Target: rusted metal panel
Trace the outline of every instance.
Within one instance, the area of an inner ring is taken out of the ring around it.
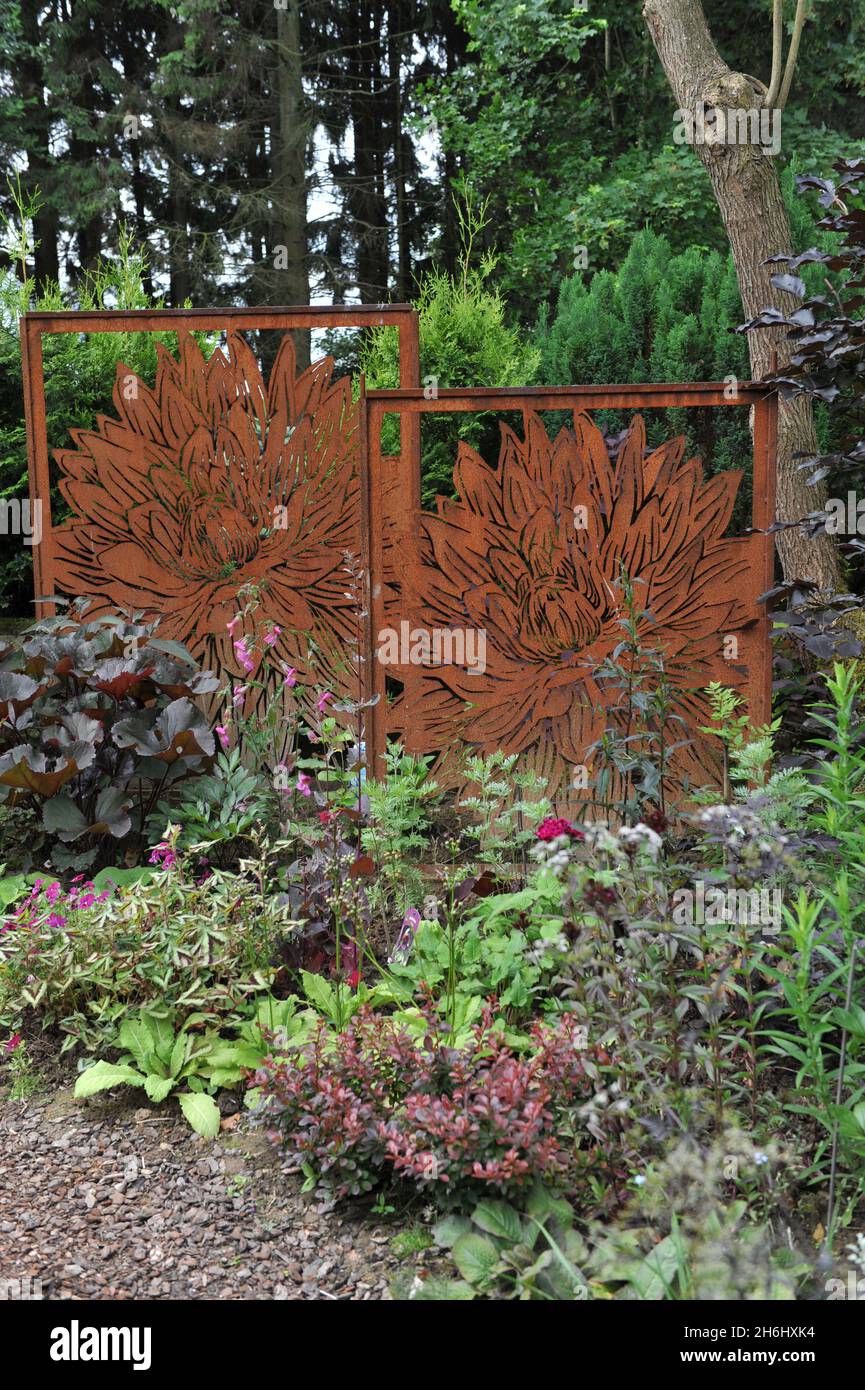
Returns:
[[[438,753],[443,780],[457,781],[460,750],[515,752],[546,777],[562,808],[575,800],[571,777],[610,716],[610,695],[597,673],[621,638],[621,566],[645,588],[641,640],[662,651],[692,727],[706,720],[700,689],[713,679],[745,691],[755,723],[770,717],[770,660],[767,617],[756,601],[772,579],[776,401],[761,385],[740,382],[734,399],[721,383],[443,390],[428,400],[419,387],[418,315],[408,306],[372,306],[29,314],[21,321],[31,492],[43,502],[43,541],[35,552],[37,594],[89,594],[103,607],[132,607],[163,615],[162,630],[238,684],[258,675],[241,668],[229,629],[241,584],[262,586],[261,619],[280,631],[272,651],[303,680],[353,699],[361,689],[374,702],[365,717],[368,764],[378,773],[388,736],[398,734],[410,751]],[[177,331],[177,356],[160,347],[156,381],[142,383],[120,363],[112,416],[81,432],[56,457],[70,519],[52,526],[41,345],[45,332]],[[753,533],[741,538],[726,535],[740,473],[704,478],[700,461],[684,459],[681,440],[647,451],[639,414],[623,447],[611,458],[591,411],[703,407],[754,407]],[[373,326],[394,323],[400,333],[400,389],[353,394],[327,357],[298,374],[290,330],[323,325]],[[420,508],[420,424],[426,412],[520,412],[522,429],[503,427],[499,462],[493,467],[463,445],[455,462],[456,496],[429,513]],[[345,553],[361,555],[368,585],[359,652]],[[267,381],[244,334],[253,329],[280,329],[283,341]],[[678,775],[705,782],[713,773],[707,745],[699,739],[678,757]],[[380,424],[389,410],[401,418],[400,456],[383,456]],[[573,423],[551,440],[538,411],[570,411]],[[205,358],[191,334],[219,330],[227,345]],[[427,635],[431,650],[405,650],[405,629]],[[396,636],[395,655],[382,659],[382,633]],[[319,656],[313,669],[308,660],[310,637]],[[457,647],[435,649],[436,633]]]
[[[579,809],[586,797],[573,778],[611,717],[611,693],[595,675],[623,638],[620,567],[627,568],[646,616],[639,625],[645,647],[662,651],[692,740],[675,755],[676,778],[693,786],[715,780],[717,767],[710,742],[696,731],[709,715],[701,690],[713,680],[745,693],[754,722],[766,722],[770,711],[771,662],[766,613],[756,600],[771,583],[774,545],[765,532],[773,516],[776,399],[758,384],[740,383],[734,401],[721,383],[556,388],[443,390],[429,400],[418,390],[367,392],[370,494],[384,465],[380,452],[381,422],[387,412],[523,411],[522,431],[502,425],[499,464],[493,468],[464,444],[454,464],[455,499],[440,499],[436,512],[421,512],[409,462],[400,473],[401,498],[394,505],[403,522],[401,591],[373,615],[373,635],[379,637],[371,688],[383,696],[388,677],[401,682],[402,694],[389,711],[389,728],[415,753],[439,753],[438,775],[444,782],[460,782],[460,751],[512,752],[546,778],[560,809]],[[705,478],[700,460],[685,458],[682,439],[648,452],[642,419],[634,416],[625,444],[612,459],[589,410],[703,406],[754,408],[753,533],[739,538],[725,534],[742,476],[737,470]],[[573,422],[551,441],[538,410],[571,409]],[[378,724],[372,762],[381,760],[386,731]]]
[[[184,310],[28,314],[21,324],[31,491],[43,504],[43,539],[36,551],[36,595],[90,595],[100,609],[131,607],[163,616],[159,635],[183,642],[200,661],[241,685],[257,678],[262,649],[259,642],[252,670],[245,670],[234,643],[252,636],[250,624],[229,631],[241,585],[262,586],[257,620],[278,634],[271,653],[303,680],[352,699],[359,688],[353,639],[357,620],[349,597],[345,553],[361,554],[359,491],[361,413],[349,378],[335,379],[333,360],[326,357],[299,374],[290,330],[303,327],[395,325],[400,334],[401,381],[417,382],[417,313],[409,306],[307,307],[281,310]],[[71,512],[67,520],[52,525],[41,340],[46,332],[177,331],[177,356],[159,345],[156,380],[148,384],[118,363],[113,417],[100,417],[94,429],[73,431],[73,446],[58,452],[59,488]],[[267,381],[244,332],[264,328],[284,332]],[[191,333],[225,330],[226,346],[205,357]],[[318,653],[314,669],[308,664],[309,637]]]

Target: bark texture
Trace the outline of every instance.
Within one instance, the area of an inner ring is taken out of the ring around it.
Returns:
[[[642,12],[679,109],[694,113],[702,100],[706,110],[707,142],[694,147],[707,170],[729,239],[746,319],[771,305],[788,314],[799,303],[792,296],[771,286],[770,275],[779,268],[763,264],[770,255],[792,252],[790,227],[773,158],[757,144],[712,143],[712,110],[745,110],[761,106],[766,92],[761,83],[746,74],[733,71],[722,59],[714,44],[699,0],[645,0]],[[808,485],[793,456],[799,451],[816,452],[817,444],[809,402],[803,398],[780,404],[778,439],[777,519],[793,521],[824,505],[825,487]],[[777,547],[785,578],[813,578],[822,589],[836,589],[844,584],[838,553],[830,536],[808,539],[800,530],[778,532]],[[748,335],[752,376],[757,381],[771,370],[772,351],[777,351],[779,366],[787,360],[788,347],[785,330],[760,330]]]

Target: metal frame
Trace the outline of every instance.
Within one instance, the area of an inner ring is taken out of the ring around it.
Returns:
[[[42,335],[60,333],[193,331],[282,330],[313,328],[397,326],[399,333],[400,379],[408,389],[419,386],[419,336],[417,311],[409,304],[381,304],[373,305],[339,305],[242,308],[135,310],[39,311],[23,314],[20,325],[30,496],[42,500],[42,543],[34,549],[34,578],[36,598],[54,593],[52,569],[52,524],[50,500],[50,463],[48,451]],[[408,419],[402,433],[402,450],[412,458],[418,458],[420,431],[418,422]],[[36,610],[39,617],[53,614],[54,604],[38,602]]]
[[[361,490],[361,522],[364,560],[371,578],[367,641],[372,658],[368,664],[370,697],[379,697],[368,713],[367,731],[369,766],[379,769],[388,736],[385,670],[375,657],[376,635],[385,624],[384,595],[381,581],[383,524],[381,426],[385,415],[391,412],[418,422],[423,414],[491,411],[522,411],[525,422],[528,411],[724,407],[753,409],[752,540],[762,593],[772,587],[774,570],[774,540],[768,529],[774,521],[777,441],[777,397],[773,390],[751,381],[738,383],[736,397],[731,399],[728,385],[714,382],[509,388],[443,388],[431,399],[419,388],[362,391]],[[400,531],[394,540],[405,549],[406,573],[417,553],[420,500],[420,462],[419,447],[400,468],[398,505],[389,509]],[[771,660],[769,615],[767,610],[755,616],[754,633],[757,661],[749,680],[748,701],[752,722],[762,725],[771,719]]]

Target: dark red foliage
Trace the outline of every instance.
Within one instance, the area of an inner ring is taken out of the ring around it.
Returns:
[[[554,1028],[536,1025],[531,1056],[518,1056],[491,1027],[489,1015],[475,1029],[471,1045],[462,1051],[445,1046],[432,1025],[421,1047],[407,1031],[386,1018],[364,1009],[336,1039],[323,1024],[312,1043],[299,1055],[268,1058],[255,1077],[265,1097],[263,1112],[273,1138],[285,1142],[293,1156],[340,1197],[368,1192],[384,1178],[396,1175],[422,1188],[447,1192],[449,1200],[475,1200],[488,1188],[507,1195],[541,1177],[567,1186],[578,1172],[577,1141],[569,1137],[575,1108],[589,1097],[596,1068],[573,1020],[566,1015]]]
[[[594,880],[588,880],[583,887],[583,898],[587,905],[596,911],[601,912],[617,903],[616,891],[613,887],[603,885]]]
[[[642,815],[643,823],[660,835],[662,835],[669,827],[670,822],[668,818],[660,808],[654,807]]]

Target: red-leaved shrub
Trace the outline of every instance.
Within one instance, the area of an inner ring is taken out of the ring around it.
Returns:
[[[269,1057],[254,1078],[263,1095],[262,1113],[272,1138],[285,1144],[292,1155],[338,1197],[364,1193],[392,1174],[448,1195],[448,1200],[475,1200],[490,1187],[505,1196],[541,1177],[566,1187],[577,1171],[577,1142],[572,1136],[575,1109],[589,1097],[597,1068],[575,1022],[566,1015],[553,1027],[536,1025],[530,1055],[518,1055],[492,1028],[489,1013],[475,1029],[471,1045],[459,1050],[446,1046],[431,1019],[428,1033],[420,1047],[408,1031],[370,1010],[361,1010],[344,1033],[334,1037],[323,1024],[307,1048],[287,1056]]]

